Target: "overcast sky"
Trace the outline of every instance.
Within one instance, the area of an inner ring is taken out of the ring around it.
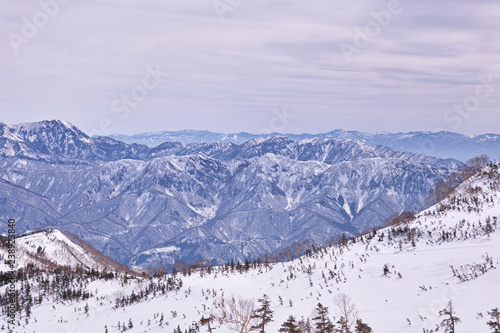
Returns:
[[[166,130],[197,129],[225,132],[325,132],[335,129],[402,132],[417,130],[448,130],[467,134],[500,133],[500,1],[464,0],[445,1],[427,0],[357,1],[335,0],[181,0],[0,0],[0,122],[12,124],[47,119],[64,119],[93,134],[132,133]]]

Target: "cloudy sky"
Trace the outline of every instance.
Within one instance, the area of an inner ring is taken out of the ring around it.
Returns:
[[[461,0],[447,1],[425,0],[354,1],[338,0],[181,0],[0,0],[0,122],[12,124],[47,119],[64,119],[93,134],[132,133],[164,130],[203,129],[224,132],[325,132],[335,129],[374,131],[448,130],[468,134],[499,133],[500,115],[500,2],[496,0]]]

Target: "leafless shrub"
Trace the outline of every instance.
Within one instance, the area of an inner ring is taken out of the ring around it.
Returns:
[[[352,328],[356,321],[358,317],[358,312],[355,305],[352,300],[350,296],[344,293],[340,293],[334,296],[334,303],[336,307],[336,312],[339,317],[343,319],[342,322],[343,328],[342,326],[343,331],[348,332],[352,332]]]
[[[216,308],[212,314],[215,319],[232,331],[236,331],[242,333],[246,333],[250,331],[252,326],[256,323],[252,316],[255,310],[255,303],[253,299],[244,299],[240,297],[237,299],[233,296],[230,298],[222,298],[216,303]]]

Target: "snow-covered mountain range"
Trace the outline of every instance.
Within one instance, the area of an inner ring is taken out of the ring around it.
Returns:
[[[452,303],[454,316],[458,318],[455,332],[491,333],[487,321],[494,322],[493,309],[500,307],[500,235],[498,231],[500,215],[500,164],[492,164],[465,181],[441,202],[419,213],[413,218],[350,240],[337,242],[334,246],[310,248],[306,254],[293,260],[274,263],[257,262],[246,265],[229,265],[188,270],[178,274],[151,278],[117,276],[113,279],[90,277],[68,277],[65,283],[51,282],[48,290],[43,282],[55,280],[61,275],[45,275],[41,281],[35,276],[17,283],[22,297],[26,294],[26,285],[30,284],[30,295],[39,295],[29,307],[29,318],[23,308],[16,315],[15,332],[84,332],[93,331],[162,332],[167,331],[188,332],[209,331],[208,326],[200,326],[200,319],[214,317],[210,327],[217,332],[232,332],[239,325],[228,315],[224,316],[224,308],[230,315],[232,303],[241,320],[248,314],[255,314],[258,305],[257,300],[267,294],[273,319],[265,327],[267,332],[277,332],[290,315],[307,327],[308,321],[313,329],[300,332],[315,332],[318,303],[328,310],[325,318],[334,323],[342,316],[336,299],[344,299],[358,310],[351,319],[360,318],[372,328],[374,333],[416,333],[445,331],[440,325],[446,317],[439,313]],[[78,291],[77,295],[68,296],[67,289]],[[249,319],[253,326],[259,319]],[[244,312],[242,304],[252,311]],[[25,296],[22,304],[29,304]]]
[[[442,158],[452,158],[464,162],[481,154],[487,155],[496,160],[500,160],[500,135],[494,134],[488,134],[472,136],[468,136],[456,133],[443,131],[433,132],[421,132],[397,133],[382,132],[372,133],[353,131],[335,130],[327,133],[311,134],[307,133],[301,134],[294,134],[290,133],[252,134],[244,132],[228,134],[197,130],[185,130],[181,131],[165,131],[153,133],[143,133],[132,135],[110,135],[114,139],[128,143],[137,143],[155,147],[166,142],[177,142],[188,144],[200,142],[209,143],[222,142],[240,144],[259,138],[269,138],[275,136],[284,136],[297,141],[316,139],[358,140],[369,145],[381,145],[389,147],[394,150],[417,153]]]
[[[371,146],[356,140],[315,139],[298,141],[284,137],[251,140],[239,145],[228,143],[166,143],[154,148],[138,144],[128,144],[105,137],[91,138],[70,124],[58,120],[9,126],[0,124],[0,218],[17,218],[19,232],[48,228],[70,231],[103,253],[123,264],[143,267],[180,260],[191,262],[207,259],[220,263],[278,252],[295,243],[311,242],[321,244],[343,233],[354,234],[382,224],[390,216],[405,210],[420,210],[426,206],[426,198],[437,182],[446,177],[461,163],[451,159],[446,160],[408,152],[397,152],[385,146]]]

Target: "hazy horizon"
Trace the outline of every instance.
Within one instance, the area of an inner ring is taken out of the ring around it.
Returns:
[[[500,2],[489,0],[474,2],[460,0],[450,3],[398,0],[363,3],[326,0],[309,3],[294,0],[283,2],[264,0],[258,2],[214,0],[207,2],[188,0],[181,3],[168,3],[158,0],[134,1],[46,0],[6,1],[2,4],[0,51],[0,119],[7,124],[48,119],[65,119],[88,133],[108,135],[115,133],[129,134],[191,128],[216,132],[250,132],[324,133],[336,128],[369,132],[449,131],[469,135],[496,132],[500,118],[500,64],[497,60],[500,49],[500,43],[491,37],[493,31],[500,31]]]
[[[487,135],[500,135],[500,132],[496,133],[492,132],[486,133],[481,133],[470,135],[458,132],[442,130],[437,131],[423,130],[417,130],[404,132],[402,131],[361,131],[349,129],[336,128],[323,132],[280,132],[260,133],[244,131],[233,132],[229,131],[225,132],[214,131],[207,129],[184,128],[179,130],[173,130],[167,129],[155,131],[149,131],[130,133],[113,133],[108,136],[118,136],[122,135],[127,136],[131,136],[145,134],[159,134],[165,132],[187,132],[191,131],[196,132],[208,132],[216,134],[222,134],[229,135],[246,133],[252,135],[317,135],[326,134],[337,131],[350,132],[356,132],[372,134],[400,134],[423,133],[437,133],[441,132],[457,134],[472,138],[475,137]],[[77,125],[62,119],[44,119],[37,122],[46,121],[61,121],[66,122],[76,127],[80,130],[87,134],[92,134],[87,132]],[[26,123],[33,123],[38,121],[29,121],[17,123],[6,123],[0,120],[0,123],[3,123],[9,126],[14,126]]]

